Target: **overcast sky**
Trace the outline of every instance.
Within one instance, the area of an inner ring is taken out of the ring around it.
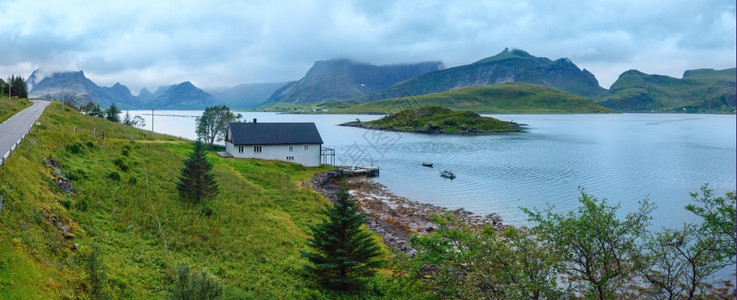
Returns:
[[[12,73],[28,77],[36,69],[49,71],[82,71],[98,85],[110,86],[119,81],[136,93],[144,86],[154,91],[158,86],[190,81],[202,89],[246,83],[291,81],[301,78],[316,60],[346,58],[379,65],[441,60],[446,68],[467,64],[498,53],[506,47],[525,50],[533,55],[555,59],[566,57],[594,74],[602,87],[609,88],[621,73],[630,69],[680,78],[685,70],[699,68],[735,68],[735,2],[731,0],[659,0],[473,1],[322,1],[318,0],[240,1],[74,1],[44,0],[12,1],[0,0],[0,76],[7,77]]]

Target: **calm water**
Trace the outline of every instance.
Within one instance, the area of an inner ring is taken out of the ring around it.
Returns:
[[[368,115],[299,115],[268,113],[244,113],[246,120],[258,118],[259,122],[315,122],[327,147],[335,148],[337,153],[336,163],[347,165],[378,165],[382,174],[377,180],[397,194],[417,201],[435,204],[453,209],[462,208],[479,214],[498,213],[508,224],[526,224],[526,217],[518,207],[545,208],[547,203],[555,204],[557,211],[573,210],[578,206],[579,186],[585,187],[587,193],[622,205],[621,214],[635,209],[638,200],[647,197],[659,206],[653,214],[653,225],[675,227],[687,221],[697,221],[684,207],[690,200],[689,192],[696,192],[702,184],[708,182],[718,196],[735,189],[736,179],[735,115],[618,114],[614,115],[492,115],[496,118],[529,124],[527,133],[478,136],[450,136],[384,132],[337,126],[337,124],[355,119],[370,120],[381,117]],[[194,117],[155,117],[155,131],[194,139]],[[157,111],[156,114],[199,116],[201,111]],[[439,177],[439,169],[452,170],[458,176],[454,181]],[[421,161],[434,162],[435,168],[421,167]],[[151,113],[149,111],[131,111],[131,115]],[[150,116],[143,116],[151,129]]]

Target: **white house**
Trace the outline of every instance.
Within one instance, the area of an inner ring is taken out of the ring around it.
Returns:
[[[230,123],[225,139],[226,152],[236,158],[253,158],[291,162],[312,167],[321,165],[321,150],[323,142],[319,133],[314,123],[258,123],[255,118],[253,123]]]

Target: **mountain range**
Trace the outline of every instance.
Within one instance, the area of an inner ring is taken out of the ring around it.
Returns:
[[[254,84],[214,89],[209,93],[195,86],[188,81],[169,86],[161,86],[153,94],[146,88],[142,88],[137,97],[133,96],[130,90],[119,82],[110,87],[100,87],[85,76],[83,71],[54,73],[49,76],[41,76],[37,69],[27,80],[29,88],[29,98],[56,99],[70,102],[76,106],[85,106],[89,101],[106,108],[113,104],[122,109],[146,109],[150,108],[163,109],[202,109],[208,106],[224,104],[234,108],[248,108],[255,107],[265,102],[276,89],[284,85],[284,83],[276,83]]]
[[[111,87],[101,87],[85,77],[83,71],[56,73],[42,78],[35,72],[28,78],[29,96],[36,98],[49,98],[69,100],[79,106],[91,101],[105,107],[113,103],[124,109],[146,108],[169,109],[201,109],[210,105],[223,104],[235,108],[276,107],[283,103],[289,105],[310,105],[339,102],[344,105],[410,96],[415,96],[446,92],[466,87],[489,86],[512,82],[545,86],[570,94],[579,96],[619,112],[712,112],[722,113],[735,111],[735,69],[717,70],[709,69],[687,70],[680,79],[667,76],[646,74],[636,70],[625,71],[608,90],[601,87],[593,74],[576,66],[570,59],[562,58],[554,60],[534,56],[522,50],[508,48],[495,55],[469,64],[445,69],[441,62],[428,62],[379,66],[342,59],[316,61],[300,80],[284,83],[244,84],[232,87],[203,90],[188,82],[160,87],[153,93],[144,88],[134,97],[124,85],[117,83]],[[511,85],[504,89],[525,88],[525,94],[531,90],[521,85]]]
[[[338,60],[317,61],[300,80],[289,83],[278,90],[270,97],[268,103],[281,102],[288,102],[296,104],[303,104],[334,100],[344,100],[362,97],[374,93],[382,91],[399,82],[417,77],[428,72],[437,70],[442,67],[441,62],[428,62],[413,64],[377,66],[370,64],[354,62],[346,59],[336,59]]]

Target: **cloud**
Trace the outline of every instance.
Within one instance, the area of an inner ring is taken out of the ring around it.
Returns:
[[[317,59],[346,58],[377,64],[410,63],[422,61],[442,61],[449,67],[470,63],[497,53],[506,47],[520,48],[534,55],[554,59],[566,57],[595,74],[603,86],[608,87],[624,70],[633,69],[679,77],[686,68],[727,68],[735,66],[735,4],[717,0],[705,1],[513,1],[307,1],[289,0],[276,2],[260,1],[80,1],[17,0],[0,2],[0,28],[11,29],[0,36],[0,54],[0,73],[30,74],[35,68],[59,70],[81,70],[100,85],[127,84],[133,91],[188,81],[202,87],[237,85],[241,83],[286,81],[299,79]]]

